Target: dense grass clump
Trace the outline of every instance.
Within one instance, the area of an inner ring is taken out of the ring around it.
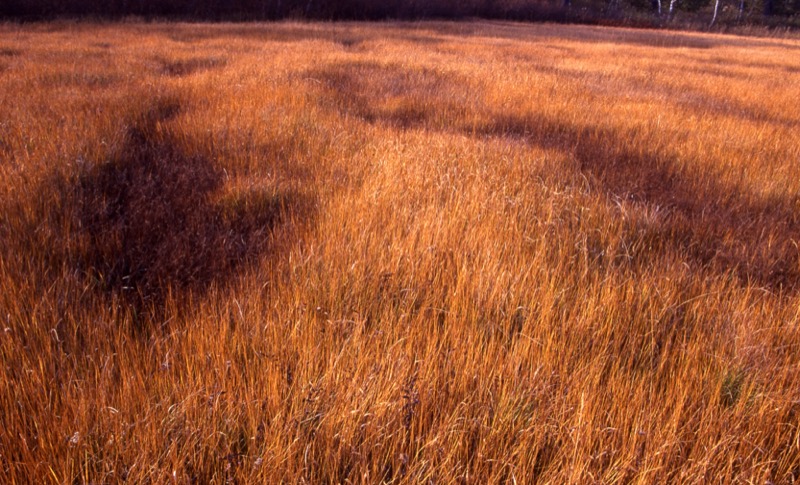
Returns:
[[[1,483],[456,483],[793,483],[800,478],[800,298],[800,114],[798,41],[604,28],[472,22],[405,24],[96,25],[62,24],[0,27],[0,467]]]

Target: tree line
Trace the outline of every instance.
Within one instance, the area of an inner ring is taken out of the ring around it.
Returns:
[[[713,16],[712,23],[721,17],[728,21],[796,25],[800,24],[800,0],[1,0],[0,5],[0,16],[7,18],[36,20],[40,19],[80,17],[117,18],[136,16],[147,18],[171,18],[189,20],[273,20],[291,18],[338,20],[420,19],[429,18],[452,19],[472,17],[519,20],[582,21],[586,22],[631,21],[663,23],[679,16],[695,20]]]

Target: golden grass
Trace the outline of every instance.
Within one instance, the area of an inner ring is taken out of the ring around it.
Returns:
[[[581,27],[480,22],[403,24],[106,25],[70,24],[0,25],[0,460],[1,483],[532,483],[792,483],[800,478],[800,110],[800,45],[798,41]]]

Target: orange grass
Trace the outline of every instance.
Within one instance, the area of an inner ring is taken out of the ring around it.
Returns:
[[[793,483],[800,478],[800,108],[800,41],[600,28],[478,22],[403,24],[102,25],[52,24],[0,27],[0,483]]]

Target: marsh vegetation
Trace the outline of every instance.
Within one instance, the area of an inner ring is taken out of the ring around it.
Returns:
[[[395,24],[38,24],[0,27],[0,483],[571,483],[792,483],[800,477],[800,111],[800,41],[593,27],[471,22]]]

